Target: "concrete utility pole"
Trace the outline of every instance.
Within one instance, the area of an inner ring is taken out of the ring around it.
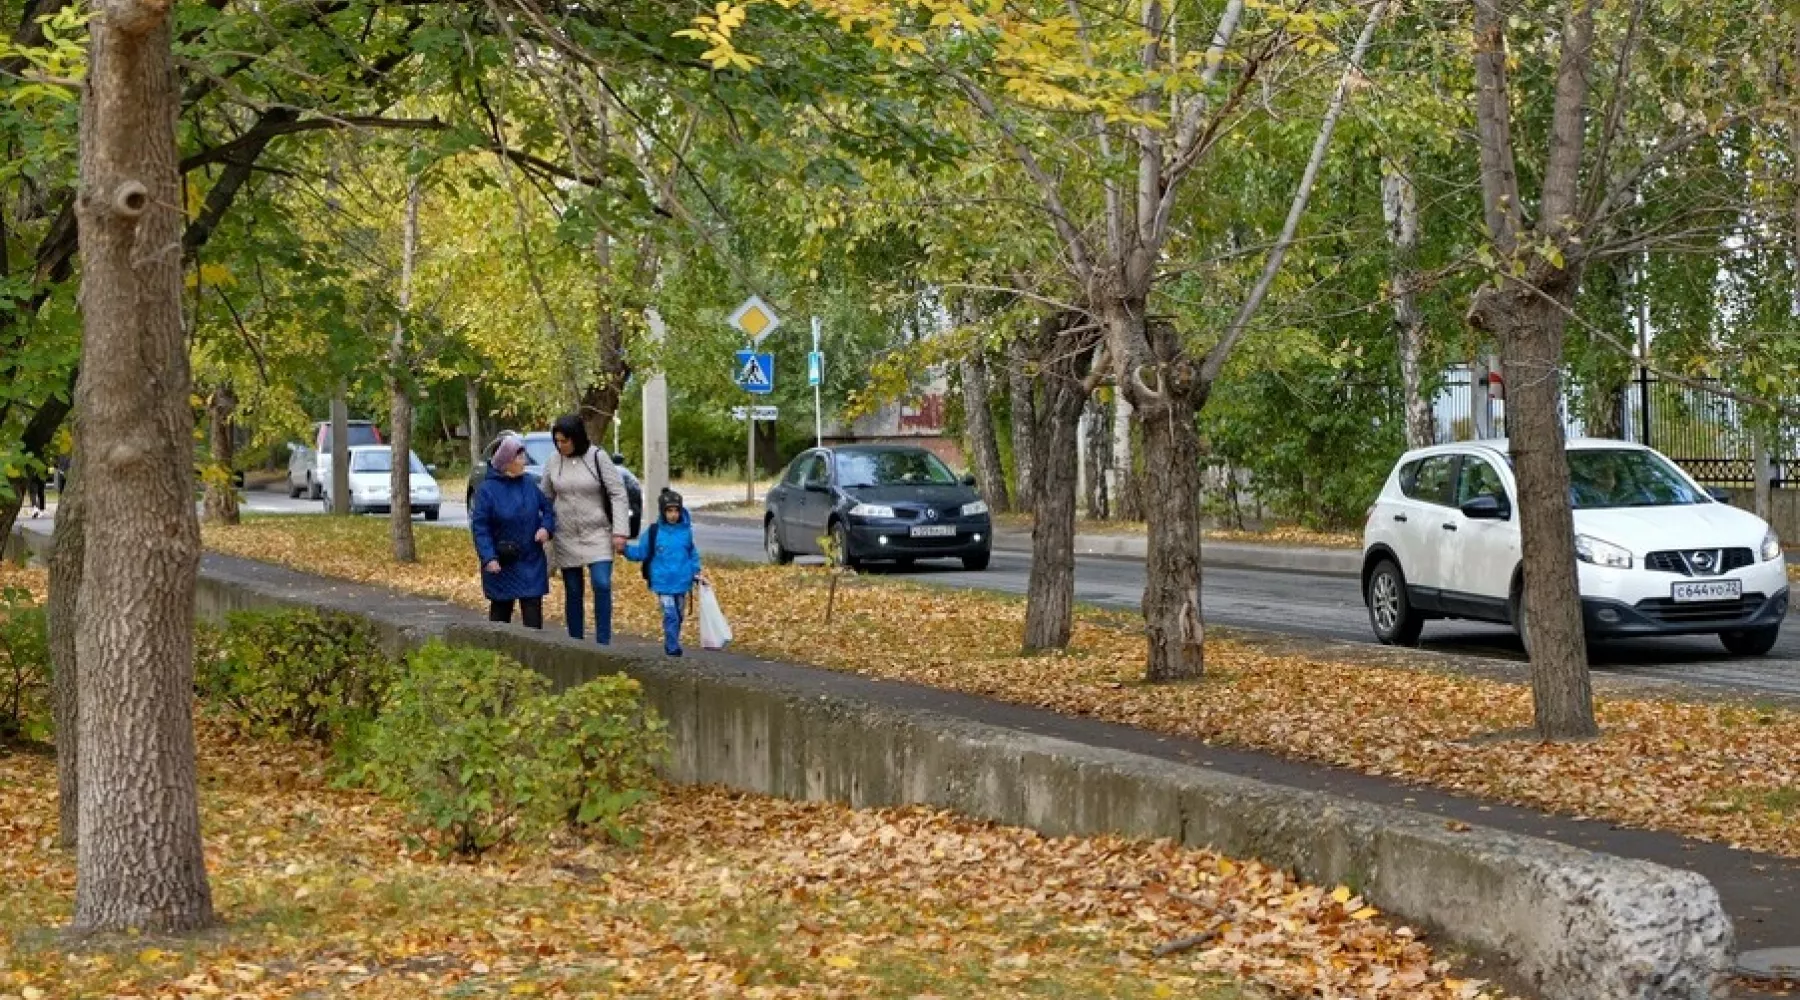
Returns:
[[[644,379],[642,394],[643,406],[642,434],[643,440],[643,460],[642,479],[647,503],[656,504],[655,498],[669,483],[669,446],[667,408],[667,384],[665,375],[659,368]],[[666,342],[667,330],[660,313],[654,309],[647,309],[646,316],[651,342],[659,346]]]
[[[345,443],[348,437],[347,384],[340,382],[330,404],[330,441],[332,446],[329,458],[331,465],[331,514],[348,517],[350,511],[350,495],[348,487],[349,469],[349,455]]]

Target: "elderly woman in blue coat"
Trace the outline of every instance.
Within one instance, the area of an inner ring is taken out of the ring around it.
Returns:
[[[526,628],[542,628],[542,599],[549,591],[546,543],[556,530],[554,507],[536,483],[525,476],[527,461],[523,440],[509,435],[496,447],[490,463],[494,474],[483,477],[476,491],[470,517],[475,548],[482,567],[483,590],[490,603],[490,622],[511,622],[514,603],[518,603]]]

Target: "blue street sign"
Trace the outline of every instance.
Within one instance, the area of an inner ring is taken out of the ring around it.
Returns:
[[[818,386],[822,383],[823,365],[823,353],[815,349],[808,356],[808,386]]]
[[[773,353],[761,353],[745,350],[736,352],[736,381],[743,389],[753,394],[767,394],[773,392]]]

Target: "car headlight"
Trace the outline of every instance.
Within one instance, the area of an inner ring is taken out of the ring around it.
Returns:
[[[1574,540],[1577,557],[1582,561],[1601,566],[1614,568],[1629,569],[1633,567],[1633,557],[1629,551],[1616,545],[1585,535],[1576,535]]]
[[[1768,530],[1762,543],[1760,552],[1762,560],[1767,561],[1782,557],[1782,547],[1778,535],[1771,529]]]
[[[850,516],[865,518],[886,518],[890,519],[896,517],[895,512],[892,506],[858,503],[849,512]]]
[[[963,505],[961,509],[961,514],[966,517],[984,515],[989,513],[989,506],[983,501],[977,501]]]

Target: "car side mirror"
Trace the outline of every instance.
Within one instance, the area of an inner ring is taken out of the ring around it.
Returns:
[[[1715,501],[1724,504],[1730,504],[1732,495],[1728,490],[1716,487],[1705,487],[1705,493]]]
[[[296,442],[291,441],[286,444],[287,452],[291,455],[299,451],[302,446]]]
[[[612,463],[616,465],[621,465],[625,464],[625,458],[623,454],[619,453],[614,453],[609,456]]]
[[[808,492],[826,493],[830,490],[827,485],[819,482],[810,481],[804,484],[804,489]]]
[[[972,474],[965,474],[961,481],[963,485],[973,487],[977,485],[977,478]]]
[[[1473,520],[1506,520],[1510,518],[1510,506],[1505,499],[1491,494],[1484,494],[1466,501],[1460,508],[1462,515]]]
[[[434,464],[428,464],[425,466],[427,473],[435,475],[438,469],[438,466]]]

